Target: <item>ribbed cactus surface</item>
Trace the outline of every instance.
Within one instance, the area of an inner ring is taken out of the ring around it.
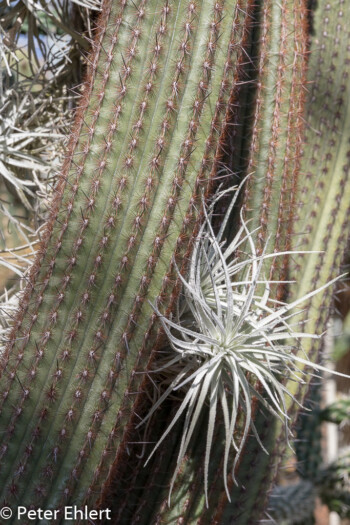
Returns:
[[[242,140],[241,150],[233,154],[233,164],[241,168],[248,177],[242,206],[246,219],[250,220],[249,229],[258,228],[255,234],[258,253],[272,253],[291,249],[298,187],[300,174],[300,162],[303,140],[303,117],[305,98],[304,86],[306,79],[307,51],[307,38],[308,32],[306,3],[302,1],[285,1],[281,3],[267,2],[261,4],[258,36],[255,80],[248,100],[252,99],[252,106],[246,109],[246,135]],[[248,441],[236,472],[237,485],[232,483],[231,504],[227,503],[223,494],[216,515],[217,521],[224,524],[247,525],[259,522],[267,502],[267,491],[276,472],[280,454],[273,455],[280,442],[286,445],[286,436],[282,424],[275,430],[275,422],[256,401],[253,406],[256,428],[270,456],[264,452],[254,436]],[[278,256],[265,265],[264,274],[272,280],[283,280],[288,278],[289,257]],[[276,299],[286,299],[286,285],[275,285]]]
[[[290,258],[288,276],[296,283],[290,286],[289,293],[291,298],[300,297],[307,292],[320,286],[340,274],[345,251],[349,241],[350,193],[349,138],[349,95],[350,34],[347,29],[346,21],[350,15],[350,6],[341,0],[332,3],[321,0],[315,7],[310,18],[312,22],[312,33],[308,66],[307,83],[308,87],[305,103],[305,119],[306,123],[301,151],[300,172],[295,199],[292,244],[294,250],[308,250],[317,252]],[[321,334],[327,327],[327,323],[331,310],[332,289],[327,289],[321,294],[317,295],[304,304],[304,310],[296,320],[300,321],[305,332]],[[281,429],[279,424],[272,439],[274,450],[269,465],[275,465],[285,446],[285,440],[277,437]],[[313,360],[320,360],[321,340],[308,340],[303,345],[303,351]],[[309,377],[304,386],[290,380],[286,385],[301,403],[308,390]],[[299,411],[297,404],[290,402],[290,414],[294,421]],[[302,367],[304,372],[309,371]]]
[[[248,24],[247,1],[139,0],[106,0],[103,5],[80,108],[75,123],[65,165],[40,253],[32,270],[5,356],[1,387],[1,502],[57,508],[67,503],[97,502],[116,456],[128,443],[128,426],[152,347],[154,314],[148,300],[165,309],[171,302],[175,279],[171,266],[174,252],[181,265],[197,222],[203,193],[207,191],[220,158],[231,90],[241,59],[245,28]]]
[[[341,274],[341,266],[349,239],[350,199],[350,187],[349,142],[350,136],[348,103],[350,94],[348,83],[350,57],[349,53],[350,34],[346,29],[346,17],[350,15],[349,6],[340,0],[331,7],[329,2],[320,1],[313,20],[315,36],[312,42],[308,73],[310,88],[306,104],[306,126],[301,165],[301,177],[298,185],[297,202],[293,241],[293,249],[315,251],[315,253],[297,256],[290,265],[290,277],[297,282],[291,288],[291,296],[297,297]],[[324,293],[316,296],[305,304],[305,310],[298,318],[307,332],[320,333],[326,328],[331,309],[331,290],[327,289]],[[304,349],[312,358],[317,359],[321,344],[320,340],[306,342]],[[301,400],[302,393],[290,381],[290,387]]]
[[[260,53],[261,59],[254,99],[256,103],[251,136],[244,151],[248,152],[247,173],[253,173],[248,180],[244,204],[245,213],[259,229],[257,233],[257,244],[263,251],[269,239],[268,252],[292,248],[296,251],[309,250],[319,253],[272,259],[272,265],[266,269],[272,278],[293,279],[296,283],[277,287],[277,298],[285,299],[288,293],[290,300],[300,297],[324,284],[341,273],[340,267],[349,238],[350,196],[348,153],[349,130],[348,123],[348,67],[349,35],[344,25],[348,8],[341,0],[335,5],[320,1],[315,9],[310,51],[301,31],[308,24],[305,6],[296,2],[281,5],[287,18],[282,18],[280,38],[274,45],[280,49],[264,56],[267,42],[273,47],[273,31],[260,32]],[[287,443],[282,423],[272,421],[258,409],[255,422],[260,436],[265,436],[264,444],[271,456],[262,453],[254,437],[247,445],[236,474],[241,483],[233,488],[231,496],[236,505],[232,510],[231,505],[223,504],[220,523],[251,524],[265,518],[264,495],[270,486]],[[305,332],[321,334],[325,330],[330,311],[332,290],[328,289],[303,305],[305,309],[297,319]],[[303,375],[304,386],[292,378],[285,385],[300,403],[304,400],[311,377]],[[300,354],[314,360],[319,358],[320,340],[308,340]],[[291,421],[295,421],[300,408],[290,397],[288,402]],[[273,12],[273,5],[268,2],[261,11],[262,21]],[[294,30],[286,30],[286,24],[291,23],[291,12],[300,16]],[[301,85],[310,86],[309,90],[299,90]],[[310,371],[305,367],[301,366],[301,373]],[[306,78],[306,57],[308,62],[308,70]],[[276,7],[274,21],[278,20]],[[270,55],[269,67],[265,66]],[[238,165],[245,166],[241,159]],[[275,63],[275,73],[271,71]]]
[[[255,231],[258,252],[290,249],[323,251],[319,254],[288,258],[275,257],[264,269],[270,280],[296,279],[291,295],[297,298],[325,283],[338,272],[349,230],[349,123],[347,78],[350,60],[346,19],[347,6],[339,0],[339,11],[324,0],[317,6],[309,66],[310,92],[305,96],[308,24],[306,0],[286,0],[257,3],[249,0],[104,0],[88,74],[51,215],[35,265],[32,269],[3,361],[0,397],[0,502],[6,504],[60,508],[67,504],[112,504],[114,522],[121,525],[157,523],[251,525],[261,519],[270,483],[287,440],[283,428],[264,413],[255,398],[252,407],[258,433],[271,455],[265,454],[254,436],[248,440],[234,474],[239,483],[228,480],[231,502],[227,499],[222,478],[223,426],[216,426],[209,470],[209,508],[205,504],[202,480],[206,441],[200,430],[193,438],[173,489],[172,504],[168,506],[168,481],[175,467],[177,444],[176,430],[145,470],[142,441],[155,441],[175,413],[171,401],[143,434],[134,428],[143,416],[152,393],[147,375],[152,349],[163,343],[151,304],[168,314],[178,297],[175,264],[185,272],[192,239],[201,218],[202,195],[208,196],[214,181],[233,172],[249,175],[243,199],[243,214]],[[307,303],[305,332],[322,332],[328,314],[330,294],[325,293]],[[287,388],[301,400],[307,388],[288,380]],[[318,343],[303,346],[309,357],[316,358]],[[276,299],[286,298],[286,286],[276,286]],[[288,400],[292,419],[298,408]],[[305,99],[307,128],[303,136]],[[229,228],[233,233],[238,226],[233,220]],[[244,418],[238,415],[238,434]]]

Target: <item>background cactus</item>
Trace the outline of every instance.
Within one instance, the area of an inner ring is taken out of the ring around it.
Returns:
[[[200,431],[192,444],[173,490],[173,505],[167,507],[168,483],[176,461],[177,431],[145,470],[142,440],[157,440],[176,410],[176,402],[166,405],[145,436],[134,428],[149,408],[150,381],[145,375],[152,349],[165,343],[148,300],[168,314],[179,295],[172,255],[183,271],[200,218],[201,194],[213,189],[212,180],[235,173],[236,180],[250,173],[242,205],[246,217],[259,227],[256,241],[261,251],[269,238],[268,250],[322,250],[322,254],[276,259],[265,270],[272,279],[296,279],[295,287],[276,286],[276,298],[297,298],[338,275],[349,232],[349,194],[347,152],[347,99],[348,35],[342,25],[348,8],[339,0],[339,10],[322,0],[314,12],[314,31],[307,77],[314,81],[306,99],[307,127],[304,114],[308,25],[306,3],[302,0],[271,1],[256,5],[251,0],[223,1],[132,2],[107,0],[103,5],[86,81],[67,156],[43,243],[31,272],[5,355],[1,383],[1,502],[57,508],[67,504],[111,505],[115,523],[218,523],[254,524],[262,517],[268,490],[287,442],[280,423],[271,424],[257,403],[255,423],[271,456],[266,455],[254,438],[249,440],[236,472],[239,485],[230,482],[231,504],[227,502],[222,480],[222,428],[218,424],[210,468],[209,509],[205,505],[201,471],[206,444]],[[300,318],[306,332],[322,332],[329,313],[330,291],[312,299]],[[308,388],[289,381],[288,388],[302,401]],[[311,359],[317,359],[318,342],[303,347]],[[295,420],[299,408],[290,402],[290,416]],[[229,235],[234,233],[237,222],[233,217]]]
[[[308,66],[309,91],[306,102],[306,117],[305,140],[301,162],[301,178],[299,185],[297,212],[295,219],[294,232],[303,234],[293,236],[293,247],[304,249],[320,250],[321,254],[310,256],[301,256],[291,264],[290,276],[298,282],[297,289],[291,287],[292,296],[303,293],[310,284],[326,280],[338,271],[347,247],[349,231],[349,184],[348,143],[349,139],[347,102],[349,94],[348,69],[349,33],[343,29],[345,20],[348,15],[348,6],[341,1],[334,4],[320,1],[313,13],[312,20],[313,35]],[[329,314],[330,295],[326,292],[323,297],[316,297],[306,310],[309,319],[306,324],[307,330],[319,330],[325,323]],[[302,460],[301,469],[306,468],[306,477],[310,471],[315,475],[321,462],[319,451],[320,444],[313,431],[313,440],[307,444],[309,452],[301,454],[302,443],[297,445],[298,459]],[[320,347],[316,343],[306,350],[317,359]],[[313,416],[303,419],[302,428],[316,422]],[[317,386],[311,389],[311,401],[314,413],[313,392],[318,390]],[[316,460],[312,465],[308,460],[311,453]],[[301,400],[302,393],[298,391],[297,396]],[[302,432],[302,438],[308,437]]]
[[[341,398],[330,405],[323,409],[320,415],[322,420],[337,424],[344,423],[349,423],[350,417],[350,398]]]
[[[350,518],[349,479],[350,468],[348,448],[344,448],[337,459],[325,467],[323,460],[321,445],[321,422],[326,421],[339,424],[346,423],[348,419],[349,411],[344,409],[349,403],[349,399],[340,400],[320,411],[319,404],[320,384],[311,388],[311,393],[308,397],[308,408],[314,407],[310,413],[299,416],[300,424],[297,434],[296,447],[297,471],[300,475],[300,479],[292,484],[276,486],[271,493],[267,510],[272,519],[271,523],[275,520],[286,525],[301,524],[314,525],[314,515],[316,496],[332,511],[337,512],[341,518]]]
[[[328,506],[331,510],[337,512],[341,518],[350,518],[350,496],[349,483],[350,461],[349,450],[345,450],[336,461],[332,463],[320,473],[317,482],[318,482],[320,495],[322,499]]]
[[[303,480],[298,483],[290,485],[276,487],[272,493],[269,501],[268,512],[271,517],[271,523],[277,523],[281,525],[288,525],[313,523],[309,521],[313,514],[315,505],[316,493],[314,484],[311,481]]]

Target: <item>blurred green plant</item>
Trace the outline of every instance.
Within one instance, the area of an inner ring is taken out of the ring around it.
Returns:
[[[332,511],[337,513],[343,519],[350,519],[350,451],[348,446],[342,449],[337,459],[327,465],[323,462],[321,452],[321,423],[325,421],[335,423],[341,426],[349,420],[349,406],[350,400],[347,398],[336,402],[322,410],[317,410],[318,404],[309,415],[303,414],[303,420],[308,422],[299,428],[296,446],[298,465],[297,469],[301,480],[290,485],[277,485],[271,492],[267,511],[272,519],[272,523],[276,522],[280,525],[311,525],[314,521],[314,515],[316,500],[316,495]],[[321,388],[315,389],[318,395]]]

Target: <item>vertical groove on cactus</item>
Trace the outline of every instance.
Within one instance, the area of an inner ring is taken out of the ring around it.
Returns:
[[[305,76],[306,60],[306,13],[304,1],[292,2],[285,1],[281,4],[272,3],[265,6],[262,13],[259,60],[257,66],[258,70],[256,100],[256,106],[252,128],[247,173],[252,173],[246,188],[244,205],[247,215],[253,219],[253,225],[261,227],[257,234],[260,251],[265,246],[267,236],[271,238],[270,249],[277,251],[288,249],[290,242],[290,224],[294,213],[290,196],[296,188],[299,166],[299,161],[302,138],[302,117],[304,93],[301,87]],[[278,260],[273,260],[271,271],[272,275]]]
[[[247,19],[245,2],[181,1],[142,0],[135,2],[104,2],[85,89],[45,240],[33,271],[8,346],[2,380],[1,403],[1,501],[56,508],[68,503],[96,502],[118,448],[122,457],[129,438],[130,429],[127,424],[133,413],[155,332],[152,328],[155,318],[147,299],[165,308],[176,294],[171,263],[173,252],[181,261],[198,218],[202,192],[207,191],[221,157],[219,140],[228,117],[227,107]]]
[[[315,30],[320,40],[315,42],[311,49],[309,68],[309,79],[314,78],[307,101],[307,127],[305,135],[305,143],[301,167],[304,176],[299,186],[296,227],[301,234],[294,237],[293,244],[297,250],[313,250],[319,253],[298,256],[290,273],[291,277],[297,280],[297,285],[291,288],[292,297],[298,297],[303,293],[326,282],[338,274],[344,251],[348,242],[350,213],[349,200],[349,132],[349,106],[348,93],[345,87],[350,62],[349,45],[350,33],[345,30],[344,24],[347,8],[339,0],[339,10],[333,8],[331,17],[329,2],[320,2],[315,15]],[[305,312],[300,318],[307,330],[319,331],[324,327],[329,315],[331,295],[328,291],[314,298],[306,305]],[[305,350],[316,359],[320,346],[319,342],[309,343],[305,346]]]
[[[307,42],[306,5],[304,1],[293,2],[285,1],[281,3],[270,3],[263,8],[261,14],[255,99],[255,112],[251,122],[252,135],[248,138],[249,148],[246,174],[250,174],[246,188],[243,206],[246,216],[251,219],[250,228],[260,227],[256,234],[258,248],[273,252],[290,249],[292,229],[295,212],[295,204],[290,196],[295,191],[299,173],[303,126],[302,119],[304,100],[303,84],[305,79]],[[269,461],[269,457],[261,451],[260,446],[253,437],[247,444],[235,474],[239,486],[231,485],[231,503],[227,502],[226,496],[222,494],[213,519],[220,523],[251,524],[258,520],[264,504],[263,494],[277,468],[277,460]],[[278,437],[273,433],[274,424],[261,409],[257,407],[255,424],[266,448],[271,451],[282,434],[285,443],[285,437],[282,428]],[[265,269],[271,279],[282,279],[286,278],[288,259],[276,258]],[[285,293],[282,287],[277,291],[277,297]]]

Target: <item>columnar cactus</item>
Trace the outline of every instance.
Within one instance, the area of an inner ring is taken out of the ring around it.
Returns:
[[[284,2],[282,10],[280,4],[272,2],[264,6],[258,5],[252,13],[253,31],[249,41],[250,62],[246,65],[244,81],[234,86],[234,107],[232,120],[241,127],[234,128],[235,139],[230,145],[231,169],[236,172],[244,168],[246,173],[260,170],[259,175],[248,181],[251,194],[257,195],[259,191],[264,193],[268,202],[262,206],[266,213],[270,210],[274,227],[266,220],[260,236],[261,248],[265,239],[267,226],[278,230],[276,237],[276,250],[286,249],[290,244],[292,206],[284,207],[291,188],[295,187],[299,161],[292,165],[291,160],[300,156],[302,115],[304,92],[300,88],[304,78],[306,62],[306,10],[303,2]],[[163,500],[154,507],[153,521],[157,519],[171,524],[181,517],[186,523],[205,523],[215,520],[219,522],[242,519],[242,523],[252,523],[250,512],[257,512],[256,496],[258,484],[252,484],[245,476],[252,476],[251,461],[269,461],[258,445],[252,454],[247,453],[247,473],[238,468],[239,487],[235,489],[231,478],[228,483],[233,494],[231,504],[227,503],[222,476],[223,447],[218,445],[225,438],[218,427],[214,440],[216,446],[212,453],[214,457],[209,467],[209,505],[206,509],[203,488],[203,470],[205,450],[205,439],[199,435],[193,442],[173,488],[170,508],[167,504],[170,490],[165,486]],[[145,504],[142,493],[140,507],[132,510],[133,519],[139,523],[153,522],[147,514],[145,518],[141,512]],[[253,96],[254,113],[250,104],[245,106],[246,116],[239,103],[245,97]],[[272,175],[268,179],[269,190],[265,189],[263,176],[268,165]],[[164,456],[161,461],[155,463],[155,471],[158,476],[166,462]],[[265,477],[265,469],[254,469],[254,477]],[[122,482],[116,482],[115,495],[123,494]],[[257,82],[252,84],[249,80],[251,74],[259,76]],[[248,162],[242,162],[242,151],[249,154]],[[270,201],[275,202],[279,215],[272,211]],[[133,463],[135,471],[140,468],[144,459],[137,464]],[[260,217],[259,212],[254,204],[254,217]],[[244,494],[240,483],[250,488]],[[277,135],[283,132],[283,137],[277,144]],[[282,166],[283,176],[281,180],[280,167]],[[135,485],[139,485],[139,479],[135,479]],[[246,208],[252,208],[252,204],[247,204]],[[248,95],[241,92],[248,89]],[[156,437],[148,434],[153,441]],[[263,417],[261,425],[265,425]],[[127,504],[123,504],[124,512]],[[274,185],[272,180],[275,174]],[[247,510],[245,501],[247,497]]]
[[[293,250],[311,250],[317,253],[293,257],[289,262],[288,277],[295,281],[289,291],[291,298],[299,297],[310,290],[323,284],[335,276],[341,274],[340,268],[349,239],[350,196],[348,152],[348,143],[349,139],[347,102],[349,95],[348,75],[349,59],[349,34],[344,23],[348,15],[349,6],[340,0],[334,4],[324,1],[319,2],[313,14],[313,35],[308,65],[307,85],[309,86],[305,103],[306,126],[300,148],[300,173],[295,192],[291,192],[291,201],[295,199],[291,241]],[[305,310],[299,318],[306,332],[319,333],[325,330],[331,304],[331,289],[305,303]],[[270,429],[271,446],[273,450],[266,472],[265,483],[269,484],[273,471],[286,444],[281,434],[281,424],[274,430]],[[303,345],[303,350],[314,360],[319,359],[320,341],[311,340]],[[307,391],[307,383],[303,386],[290,380],[286,385],[299,401],[302,401]],[[290,410],[291,419],[295,420],[299,408],[291,403]]]
[[[164,340],[150,302],[161,312],[169,314],[179,294],[175,264],[185,273],[194,233],[199,229],[203,196],[208,196],[215,180],[234,172],[249,174],[243,202],[244,218],[257,227],[256,242],[261,254],[268,244],[268,251],[329,249],[320,255],[300,256],[297,260],[272,258],[265,270],[271,280],[283,280],[291,275],[298,283],[291,292],[297,299],[336,275],[348,232],[348,164],[343,167],[348,137],[342,139],[338,157],[331,156],[342,124],[347,125],[347,112],[335,114],[330,103],[322,113],[312,110],[319,94],[324,101],[321,78],[314,84],[308,102],[310,126],[306,132],[306,147],[302,152],[308,27],[306,0],[273,0],[256,4],[251,0],[137,0],[105,0],[89,65],[89,71],[59,186],[38,258],[33,266],[3,361],[1,385],[0,481],[1,503],[61,509],[65,504],[112,505],[114,523],[178,523],[251,525],[261,519],[267,490],[287,440],[279,422],[272,424],[255,399],[252,405],[256,426],[270,457],[253,436],[248,440],[235,472],[238,485],[229,477],[229,503],[222,478],[223,427],[218,425],[214,432],[215,447],[210,458],[208,507],[204,496],[201,472],[206,443],[199,431],[194,437],[173,489],[173,503],[168,507],[168,481],[176,462],[178,431],[144,470],[143,440],[156,441],[175,412],[171,402],[144,433],[134,429],[147,412],[150,380],[146,377],[153,346],[159,349]],[[329,307],[329,294],[323,293],[321,298],[310,300],[310,307],[326,306],[317,322],[308,311],[305,331],[313,333],[323,326]],[[342,67],[342,54],[323,46],[318,51],[334,72]],[[315,26],[317,33],[330,34],[320,25],[329,4],[320,0]],[[325,114],[329,115],[331,137],[314,132]],[[334,45],[343,48],[347,35],[337,28],[344,18],[339,10]],[[329,147],[320,169],[315,154],[309,167],[308,151],[319,151]],[[286,387],[301,401],[305,389],[289,380]],[[312,79],[319,55],[313,51],[308,73]],[[276,299],[287,296],[285,285],[276,287]],[[305,204],[316,187],[316,198],[312,210]],[[319,348],[305,345],[305,350],[312,359]],[[292,419],[298,408],[287,399]],[[331,235],[337,250],[329,250]],[[343,104],[347,92],[340,87]],[[238,434],[244,418],[238,417]],[[237,227],[233,220],[228,235]]]
[[[250,15],[250,0],[227,1],[131,2],[124,0],[104,2],[87,79],[72,135],[67,158],[40,253],[32,270],[3,362],[1,405],[1,502],[58,508],[67,502],[94,502],[98,499],[117,450],[121,455],[128,438],[128,424],[154,339],[152,328],[155,318],[147,299],[166,309],[175,293],[171,265],[174,252],[179,262],[188,250],[188,242],[198,220],[202,194],[207,192],[222,154],[223,135],[229,115],[228,104],[234,80],[238,77]]]

